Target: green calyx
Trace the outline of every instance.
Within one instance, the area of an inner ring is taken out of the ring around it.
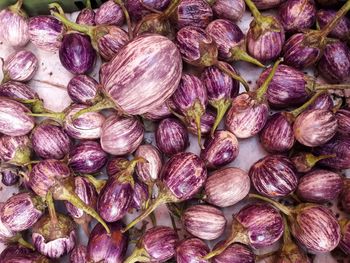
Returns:
[[[76,113],[72,118],[73,121],[78,118],[82,115],[89,112],[98,112],[103,110],[106,109],[116,108],[116,106],[110,99],[106,98],[105,98],[101,100],[94,105],[90,107],[83,109]]]
[[[232,101],[232,99],[219,99],[221,100],[209,101],[210,105],[211,105],[216,109],[217,113],[215,121],[211,130],[211,135],[213,138],[214,133],[221,121],[225,115],[225,114],[231,105]]]
[[[24,166],[30,163],[30,161],[31,151],[29,147],[23,146],[24,147],[19,147],[17,148],[14,156],[9,163],[15,165],[20,166]]]
[[[144,248],[140,248],[136,247],[132,253],[124,262],[125,263],[145,262],[150,262],[151,260],[150,256]]]
[[[203,147],[201,143],[201,118],[204,114],[205,113],[205,109],[199,100],[200,99],[197,99],[189,110],[187,110],[186,114],[187,122],[190,123],[194,122],[196,124],[197,130],[198,139],[198,143],[201,149]]]
[[[235,61],[245,61],[251,63],[260,67],[265,67],[261,62],[254,58],[250,56],[247,52],[243,50],[239,47],[238,46],[231,49],[231,59]]]
[[[290,115],[294,117],[294,119],[299,115],[311,105],[312,105],[319,96],[325,93],[325,91],[319,91],[314,94],[311,99],[310,99],[305,103],[301,106],[297,108],[292,111],[289,112]]]
[[[17,14],[23,17],[28,17],[27,15],[22,8],[23,2],[23,0],[18,0],[15,4],[8,7],[8,9],[12,12]]]

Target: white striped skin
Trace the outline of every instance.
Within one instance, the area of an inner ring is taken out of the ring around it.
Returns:
[[[119,50],[129,42],[129,38],[127,33],[122,29],[116,26],[109,26],[108,28],[107,26],[108,32],[108,33],[98,39],[98,47],[100,55],[107,61],[110,61],[119,51]]]
[[[96,80],[91,77],[87,75],[76,75],[71,79],[67,85],[67,91],[70,98],[76,103],[84,104],[86,105],[90,105],[90,106],[94,104],[98,101],[99,97],[98,98],[99,92],[99,86]]]
[[[181,0],[179,5],[176,11],[176,17],[177,27],[182,28],[186,26],[194,26],[204,28],[209,24],[213,17],[213,13],[211,8],[209,4],[204,0]]]
[[[341,228],[342,238],[340,242],[339,247],[348,255],[350,255],[350,220],[348,220],[344,222],[344,224],[341,223]]]
[[[3,70],[5,78],[8,78],[12,80],[25,82],[30,80],[35,74],[38,67],[38,60],[34,54],[30,51],[21,50],[23,51],[14,52],[4,61]]]
[[[202,259],[206,254],[210,252],[210,250],[206,243],[201,240],[197,238],[188,238],[190,239],[183,240],[176,248],[176,262],[179,263],[209,263],[209,261],[207,260]]]
[[[122,10],[118,4],[111,0],[109,0],[101,5],[96,11],[95,14],[95,21],[96,25],[123,25],[124,21],[124,14]]]
[[[29,162],[30,155],[31,151],[30,142],[28,136],[14,136],[16,137],[4,135],[0,138],[0,160],[3,162],[11,163],[17,165],[22,165],[25,163],[16,163],[16,162],[21,160],[13,160],[16,156],[16,154],[26,154],[27,158],[26,159],[28,160],[22,160]]]
[[[183,214],[181,220],[184,227],[189,233],[196,237],[206,240],[213,240],[219,237],[223,234],[227,222],[222,211],[218,209],[213,206],[207,205],[196,205],[187,209]]]
[[[217,0],[212,7],[215,16],[221,18],[230,20],[234,22],[235,22],[241,19],[245,11],[245,4],[244,0]]]
[[[336,113],[336,115],[335,115],[338,121],[338,132],[344,134],[344,135],[349,134],[350,134],[350,110],[348,109],[339,109]]]
[[[220,254],[214,257],[212,260],[213,263],[255,263],[255,256],[254,254],[249,247],[239,243],[233,243]],[[214,249],[222,245],[223,241],[220,241],[215,245]],[[295,263],[297,262],[292,262]]]
[[[3,224],[0,217],[0,242],[4,243],[6,242],[16,235],[16,232],[11,230]],[[5,203],[0,203],[0,210],[1,210],[4,204]]]
[[[118,54],[109,62],[107,67],[104,67],[102,81],[103,88],[108,97],[115,102],[116,106],[126,113],[133,115],[140,115],[152,110],[162,105],[175,91],[180,81],[182,70],[182,63],[181,56],[174,43],[165,37],[157,35],[146,35],[137,38],[122,48]]]
[[[70,255],[69,259],[71,263],[82,263],[87,262],[87,251],[86,246],[79,244],[77,244],[70,254]]]
[[[159,151],[156,147],[151,144],[146,144],[138,147],[137,151],[135,153],[135,157],[142,157],[148,161],[148,163],[142,163],[138,162],[135,169],[136,169],[136,173],[138,177],[142,182],[149,183],[154,181],[158,179],[162,166],[162,157]]]

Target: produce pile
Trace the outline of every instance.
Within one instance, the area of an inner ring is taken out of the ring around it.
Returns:
[[[344,176],[344,170],[350,169],[350,109],[347,103],[346,90],[350,88],[350,20],[347,16],[350,1],[306,0],[108,0],[95,10],[88,0],[75,21],[70,21],[58,3],[49,4],[50,15],[28,17],[20,1],[0,12],[0,40],[16,51],[2,59],[3,78],[0,87],[0,139],[1,181],[6,186],[18,186],[19,192],[0,204],[0,241],[8,246],[0,255],[0,263],[19,262],[60,262],[67,254],[73,263],[116,262],[245,263],[268,259],[272,262],[311,263],[315,254],[331,252],[339,257],[350,258],[350,180]],[[62,112],[55,112],[46,108],[43,101],[28,83],[38,71],[39,59],[25,48],[29,42],[39,49],[58,54],[62,66],[75,76],[68,83],[66,90],[73,103]],[[233,166],[238,155],[240,140],[258,136],[263,147],[269,154],[252,165],[248,172]],[[234,66],[238,60],[263,68],[255,88],[245,80]],[[174,227],[162,226],[153,212],[161,205],[166,205]],[[222,209],[245,203],[233,217],[230,233],[225,233],[227,222]],[[246,36],[236,24],[248,8],[253,16]],[[155,146],[145,141],[145,123],[155,123]],[[200,149],[199,156],[189,151],[189,133],[196,135]],[[98,81],[89,76],[99,56],[102,60]],[[337,202],[344,215],[339,219],[328,206],[329,202]],[[80,227],[88,237],[87,247],[79,243],[77,236]],[[314,68],[326,82],[302,71]],[[267,254],[257,252],[273,246],[278,250]],[[136,211],[138,216],[128,223],[125,218]],[[221,238],[211,250],[206,242]],[[275,9],[275,15],[267,15],[260,10]],[[102,172],[109,176],[101,180]]]

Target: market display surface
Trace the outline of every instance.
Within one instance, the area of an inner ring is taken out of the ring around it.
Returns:
[[[27,16],[26,3],[21,0],[0,11],[0,54],[2,65],[0,92],[0,159],[1,163],[0,216],[0,263],[19,262],[127,262],[234,263],[263,262],[323,262],[350,262],[350,177],[350,53],[350,21],[347,13],[350,8],[350,1],[298,0],[110,0],[97,7],[95,1],[85,1],[81,11],[73,13],[56,3],[47,4],[47,15]]]

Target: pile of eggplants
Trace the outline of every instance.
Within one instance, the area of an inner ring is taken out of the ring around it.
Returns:
[[[124,262],[234,263],[273,262],[309,263],[320,253],[330,253],[344,259],[350,258],[350,145],[350,47],[350,1],[274,0],[109,0],[98,6],[87,0],[73,21],[58,3],[48,4],[49,14],[29,17],[21,0],[0,11],[0,42],[12,51],[1,58],[3,78],[0,83],[0,161],[1,191],[8,187],[17,188],[16,193],[0,202],[0,242],[6,246],[0,255],[0,263],[25,262],[119,263]],[[65,89],[72,103],[60,113],[44,107],[50,103],[42,99],[31,86],[42,66],[37,50],[58,58],[63,68],[61,74],[72,76]],[[259,156],[250,167],[240,162],[250,160],[249,152],[241,150],[251,142],[262,146],[250,144],[250,152],[259,151]],[[257,69],[256,84],[246,80],[244,71],[253,67]],[[248,28],[239,28],[243,14],[251,20]],[[335,203],[342,212],[337,214],[329,207]],[[171,224],[164,225],[164,213],[170,216]],[[85,235],[87,242],[82,242],[81,235]],[[227,211],[235,211],[228,218]]]

